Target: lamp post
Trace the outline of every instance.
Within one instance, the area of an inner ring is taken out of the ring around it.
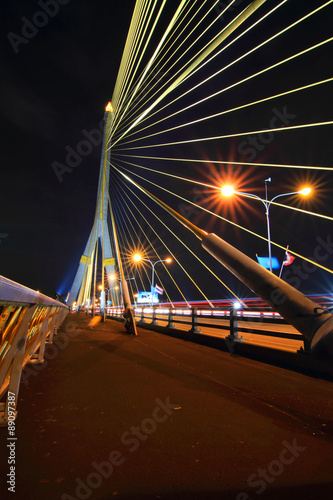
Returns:
[[[270,207],[273,201],[281,197],[289,196],[297,194],[307,195],[312,191],[308,187],[301,190],[277,195],[270,200],[268,200],[268,183],[272,181],[270,177],[265,180],[265,199],[264,199],[257,195],[245,192],[236,191],[230,186],[225,186],[221,189],[223,196],[230,196],[233,194],[237,194],[248,197],[258,199],[263,203],[265,207],[265,211],[267,227],[267,234],[268,246],[269,260],[270,272],[272,272],[272,262],[271,241],[270,218]]]
[[[173,260],[170,258],[154,261],[153,263],[150,259],[142,258],[140,254],[135,254],[134,257],[133,257],[136,262],[138,262],[142,260],[148,262],[149,262],[152,267],[152,271],[151,286],[152,290],[154,287],[154,281],[155,269],[155,265],[159,263],[164,262],[170,263]],[[153,305],[153,292],[151,292],[151,301]]]
[[[101,284],[99,287],[99,290],[101,290],[101,295],[100,306],[101,312],[103,315],[103,320],[105,323],[105,307],[106,309],[105,300],[105,289],[107,292],[107,304],[109,300],[109,290],[108,288],[104,288]]]
[[[112,289],[115,291],[117,291],[121,288],[117,285],[122,283],[118,275],[114,274],[112,274],[108,276],[110,282],[114,282],[115,283]],[[133,277],[129,277],[131,278],[125,278],[125,281],[134,280],[135,278]],[[115,302],[112,298],[112,293],[111,295],[112,303],[116,303]],[[109,291],[112,292],[112,290]]]
[[[107,288],[102,287],[102,285],[100,285],[99,288],[102,292],[102,290],[105,291],[106,289],[107,293],[107,302],[106,300],[107,304],[109,300],[109,289]],[[101,301],[104,305],[104,298],[103,296],[103,301]]]

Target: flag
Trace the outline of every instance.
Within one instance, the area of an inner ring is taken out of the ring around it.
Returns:
[[[155,289],[156,293],[160,295],[162,295],[164,292],[164,290],[160,287],[157,285],[156,284]]]
[[[284,266],[288,266],[288,265],[292,264],[295,259],[295,257],[290,254],[289,253],[286,249],[284,260],[283,263]]]
[[[258,263],[266,269],[270,269],[270,260],[268,256],[262,257],[256,255]],[[278,269],[280,266],[278,259],[275,257],[271,257],[271,261],[272,269]]]

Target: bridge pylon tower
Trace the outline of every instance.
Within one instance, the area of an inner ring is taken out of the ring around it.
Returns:
[[[95,216],[93,225],[83,254],[81,257],[79,265],[68,299],[68,305],[71,306],[75,303],[79,306],[84,306],[89,307],[91,304],[94,312],[96,299],[96,287],[97,265],[98,261],[102,260],[101,287],[101,312],[104,312],[105,306],[105,289],[109,291],[108,295],[114,305],[120,305],[120,295],[116,288],[117,280],[111,280],[110,276],[115,275],[116,263],[112,248],[108,224],[107,220],[108,216],[109,194],[110,163],[111,149],[111,128],[114,115],[111,102],[105,107],[102,150]],[[101,250],[101,257],[98,256],[99,246]]]

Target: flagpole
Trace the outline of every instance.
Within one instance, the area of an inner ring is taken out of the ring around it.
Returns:
[[[287,254],[288,248],[289,250],[289,245],[288,245],[285,251],[285,253],[281,266],[279,276],[280,279],[283,271],[284,266],[285,258]]]

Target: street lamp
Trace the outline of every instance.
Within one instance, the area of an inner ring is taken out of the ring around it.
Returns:
[[[265,208],[265,212],[267,224],[267,234],[268,244],[269,260],[270,272],[272,272],[272,265],[271,242],[270,219],[270,207],[273,201],[280,197],[289,196],[297,194],[301,194],[305,196],[311,192],[311,188],[307,187],[299,191],[292,192],[280,194],[274,197],[270,200],[268,200],[268,183],[272,181],[270,177],[265,180],[265,200],[257,195],[245,192],[235,191],[232,186],[228,185],[221,188],[221,191],[224,196],[230,196],[233,194],[237,194],[248,197],[258,199],[264,204]]]
[[[104,290],[105,291],[106,289],[107,293],[107,304],[109,301],[109,290],[108,288],[104,288],[101,284],[99,287],[99,290],[102,290],[100,291]],[[104,306],[104,296],[103,299],[101,302]]]
[[[142,260],[148,262],[149,262],[152,267],[152,272],[151,287],[153,290],[154,286],[154,279],[155,269],[155,265],[162,262],[171,263],[172,261],[172,259],[168,257],[167,259],[158,260],[154,262],[153,263],[150,259],[142,258],[140,254],[135,254],[133,257],[134,261],[138,262]],[[152,301],[153,303],[153,294],[151,299]]]

